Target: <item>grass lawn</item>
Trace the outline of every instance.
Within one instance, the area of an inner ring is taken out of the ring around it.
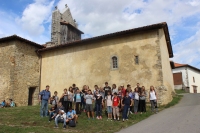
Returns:
[[[27,106],[25,107],[5,108],[1,108],[0,111],[1,116],[0,119],[0,133],[54,133],[61,132],[59,133],[67,132],[71,132],[92,133],[109,133],[118,131],[123,128],[125,128],[138,122],[152,115],[153,115],[150,111],[150,107],[147,107],[147,113],[145,114],[139,114],[135,115],[133,114],[129,116],[129,120],[124,122],[120,121],[107,121],[107,120],[104,114],[103,119],[104,120],[98,120],[96,119],[92,120],[88,120],[85,114],[83,112],[79,118],[78,123],[76,127],[70,127],[65,130],[62,129],[62,124],[60,123],[59,125],[60,129],[54,129],[54,121],[48,122],[48,118],[41,118],[39,114],[40,107],[38,106]],[[179,102],[182,96],[178,95],[173,98],[172,102],[164,106],[159,107],[160,112],[162,109],[172,106]]]
[[[178,89],[180,90],[175,89],[175,91],[177,94],[186,93],[188,93],[184,91],[186,90]]]

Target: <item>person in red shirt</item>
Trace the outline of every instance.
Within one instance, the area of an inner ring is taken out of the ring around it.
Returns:
[[[117,95],[116,91],[114,94],[113,101],[113,112],[114,120],[116,120],[116,114],[118,118],[117,120],[119,121],[119,111],[120,99]]]

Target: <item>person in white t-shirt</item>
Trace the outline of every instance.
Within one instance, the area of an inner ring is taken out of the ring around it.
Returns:
[[[110,91],[108,91],[107,94],[106,98],[105,96],[106,102],[105,101],[107,109],[108,117],[108,121],[110,119],[112,122],[112,96]]]
[[[151,108],[152,112],[158,113],[156,112],[158,112],[157,105],[157,95],[155,90],[153,86],[150,86],[149,99],[151,104]]]
[[[139,97],[138,88],[135,88],[134,95],[135,96],[134,99],[134,113],[137,114],[139,101]]]

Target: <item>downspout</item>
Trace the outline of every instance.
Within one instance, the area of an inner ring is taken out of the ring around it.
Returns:
[[[190,92],[189,81],[188,74],[188,70],[186,65],[185,71],[186,69],[186,77],[187,87],[189,88],[189,92]]]

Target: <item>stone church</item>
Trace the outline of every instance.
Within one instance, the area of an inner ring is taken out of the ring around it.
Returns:
[[[67,88],[75,82],[80,89],[84,85],[89,85],[92,90],[94,85],[102,86],[106,80],[110,86],[115,83],[117,86],[131,84],[133,90],[137,82],[144,86],[145,86],[147,91],[151,85],[155,86],[158,94],[159,104],[166,104],[172,100],[172,94],[174,90],[172,71],[174,64],[168,59],[173,57],[173,53],[167,23],[160,23],[108,34],[86,39],[81,39],[81,35],[83,32],[79,30],[76,22],[73,18],[69,8],[66,5],[65,9],[61,12],[56,8],[52,14],[52,22],[51,41],[43,45],[41,45],[15,35],[7,37],[0,38],[0,100],[7,100],[12,97],[18,106],[34,105],[38,104],[38,97],[39,91],[44,90],[46,85],[50,85],[50,92],[58,91],[59,97],[62,93],[64,88]]]

